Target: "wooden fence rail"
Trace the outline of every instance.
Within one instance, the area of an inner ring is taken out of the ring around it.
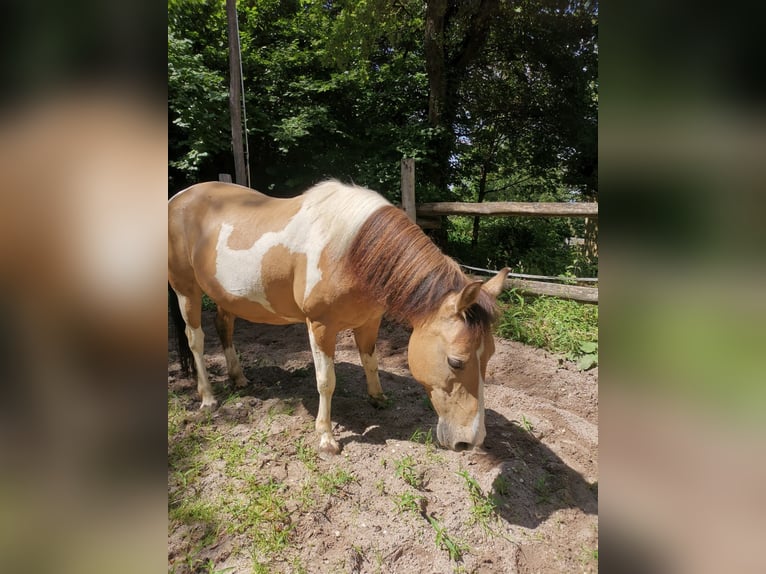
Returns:
[[[401,184],[402,206],[410,218],[425,228],[439,228],[438,217],[452,215],[475,216],[566,217],[583,217],[595,223],[598,217],[598,202],[488,202],[478,203],[444,202],[416,204],[414,163],[412,159],[404,158],[401,165],[402,177]],[[515,288],[521,291],[535,295],[547,295],[589,303],[598,303],[598,288],[573,285],[564,285],[517,278],[507,278],[505,284],[505,288]]]
[[[424,203],[416,206],[416,215],[424,217],[455,215],[463,215],[474,216],[478,215],[493,216],[559,217],[579,217],[598,218],[598,203],[592,202],[569,203],[549,202],[494,202],[474,203],[452,202],[439,202],[437,203]]]

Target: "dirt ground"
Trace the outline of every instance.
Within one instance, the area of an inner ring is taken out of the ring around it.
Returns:
[[[407,366],[408,330],[384,321],[378,342],[381,383],[392,404],[379,410],[367,402],[363,370],[350,332],[339,334],[336,357],[337,388],[332,403],[333,428],[343,452],[329,461],[316,459],[313,427],[318,401],[305,325],[278,327],[237,322],[235,343],[251,386],[235,390],[227,378],[222,350],[213,325],[214,313],[205,312],[206,360],[220,405],[212,414],[200,413],[195,382],[180,377],[177,355],[169,349],[169,401],[176,413],[169,435],[169,512],[193,501],[207,501],[208,512],[197,522],[194,513],[178,513],[169,520],[168,561],[171,572],[280,572],[419,573],[474,572],[480,573],[597,572],[598,564],[598,369],[582,373],[571,363],[547,352],[498,338],[496,352],[489,364],[485,391],[487,435],[483,449],[454,453],[431,444],[429,430],[435,435],[436,414],[431,410],[422,387],[411,378]],[[244,492],[255,483],[268,486],[281,496],[276,514],[266,509],[251,526],[236,527],[242,515],[223,499]],[[245,453],[232,467],[225,451],[211,454],[215,443],[241,445]],[[280,534],[279,543],[264,544],[263,529]],[[328,476],[339,478],[337,487],[323,488]]]

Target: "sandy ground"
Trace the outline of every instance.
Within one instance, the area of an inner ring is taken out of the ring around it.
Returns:
[[[274,481],[289,502],[288,545],[280,552],[265,554],[253,549],[253,534],[219,525],[212,535],[176,520],[169,521],[169,570],[176,572],[385,572],[408,573],[479,572],[483,573],[594,572],[598,570],[598,369],[582,372],[558,356],[511,341],[496,339],[496,353],[489,363],[485,392],[487,437],[483,449],[458,453],[428,445],[422,436],[437,423],[422,388],[410,376],[406,362],[408,331],[400,326],[384,322],[378,342],[381,381],[392,405],[380,410],[367,403],[364,376],[351,332],[339,335],[336,356],[337,389],[331,406],[334,431],[343,451],[330,461],[317,460],[314,470],[298,460],[298,444],[316,445],[313,423],[318,401],[305,325],[277,327],[237,322],[235,341],[246,375],[253,382],[230,401],[225,400],[234,390],[225,373],[224,358],[213,325],[214,313],[204,312],[207,365],[221,406],[210,416],[201,420],[195,382],[180,377],[176,353],[169,351],[169,390],[184,407],[187,426],[204,425],[248,444],[266,436],[266,447],[250,449],[242,470],[255,480]],[[184,498],[214,499],[232,485],[231,475],[206,458],[194,488],[178,486],[178,464],[168,470],[171,505]],[[318,476],[342,468],[354,479],[329,495],[311,488]],[[484,524],[478,519],[465,474],[479,484],[480,494],[493,502],[494,511]],[[420,482],[416,489],[396,473],[398,462],[410,455]],[[451,556],[427,517],[433,518],[464,551],[459,559]],[[419,511],[398,510],[395,501],[409,494],[418,500]],[[169,452],[184,435],[183,429],[169,439]],[[311,491],[310,503],[297,495]],[[412,437],[420,429],[421,441]]]

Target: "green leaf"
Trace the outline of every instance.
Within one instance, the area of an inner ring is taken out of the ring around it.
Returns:
[[[583,371],[587,370],[597,365],[598,361],[598,354],[588,354],[581,357],[577,364],[578,368]]]
[[[583,353],[590,354],[597,352],[598,346],[598,342],[581,342],[580,345],[580,349]]]

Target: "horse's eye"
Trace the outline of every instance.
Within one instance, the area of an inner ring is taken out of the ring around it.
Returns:
[[[465,363],[461,360],[449,357],[448,358],[448,363],[451,368],[456,369],[458,370],[463,368]]]

